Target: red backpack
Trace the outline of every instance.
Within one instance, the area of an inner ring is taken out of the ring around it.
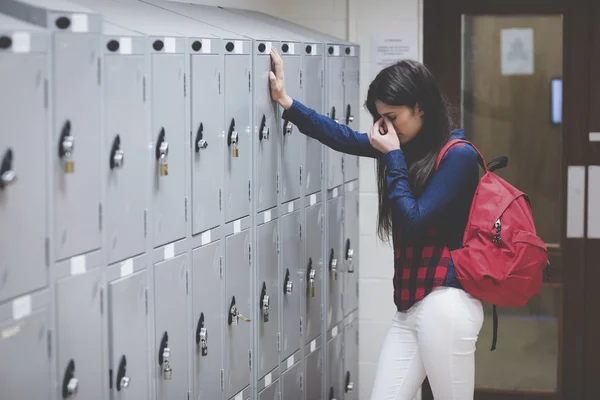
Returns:
[[[549,265],[547,249],[543,241],[537,236],[530,204],[528,196],[514,187],[497,175],[493,171],[506,165],[508,160],[504,157],[493,161],[499,161],[495,168],[488,168],[481,153],[469,141],[458,139],[448,141],[438,156],[436,170],[444,155],[454,146],[461,143],[473,146],[479,155],[479,163],[485,171],[478,184],[471,207],[463,239],[463,247],[452,251],[451,257],[454,264],[456,277],[464,289],[473,296],[494,305],[494,334],[491,351],[496,348],[498,320],[496,306],[511,307],[524,306],[530,298],[540,293],[544,270]]]

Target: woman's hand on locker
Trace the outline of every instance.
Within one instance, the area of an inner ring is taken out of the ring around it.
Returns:
[[[290,108],[293,102],[290,96],[286,93],[284,75],[284,65],[281,57],[275,48],[271,48],[271,57],[274,68],[274,72],[272,71],[269,72],[270,87],[272,100],[277,102],[282,107],[286,110]]]

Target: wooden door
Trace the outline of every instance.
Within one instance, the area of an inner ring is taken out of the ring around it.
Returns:
[[[590,98],[600,114],[600,95],[590,96],[590,64],[591,2],[587,0],[424,0],[424,62],[433,71],[454,108],[455,123],[464,128],[468,139],[473,141],[488,160],[504,155],[509,157],[508,167],[497,173],[530,195],[538,234],[548,246],[553,273],[544,283],[542,292],[523,308],[499,308],[499,339],[496,351],[490,352],[492,328],[491,305],[485,305],[486,317],[478,342],[476,356],[476,399],[584,399],[584,346],[598,333],[599,323],[586,324],[586,295],[591,291],[600,292],[586,276],[586,271],[593,268],[597,283],[600,278],[600,262],[591,263],[591,258],[600,259],[600,251],[590,246],[586,238],[588,228],[586,218],[588,165],[594,156],[598,160],[600,144],[590,147],[588,125],[593,123],[600,133],[600,116],[590,117]],[[424,388],[424,399],[433,399],[427,383]],[[600,71],[600,59],[596,57],[596,71]],[[600,304],[600,296],[596,295],[596,304]]]

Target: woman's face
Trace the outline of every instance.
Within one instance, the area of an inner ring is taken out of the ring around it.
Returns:
[[[422,126],[422,120],[423,112],[417,104],[414,108],[412,108],[405,106],[391,106],[383,103],[377,100],[375,104],[379,115],[388,120],[393,126],[399,138],[401,145],[405,145],[414,139],[420,131]]]

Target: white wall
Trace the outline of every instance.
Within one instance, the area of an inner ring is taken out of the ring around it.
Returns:
[[[240,0],[175,0],[179,1],[190,1],[200,4],[251,9],[268,13],[359,44],[361,48],[361,106],[364,102],[369,84],[376,71],[375,67],[371,65],[370,44],[372,36],[384,33],[393,33],[401,27],[402,32],[410,31],[418,38],[418,59],[422,60],[422,0]],[[359,310],[359,352],[360,374],[359,381],[360,399],[369,399],[381,346],[395,310],[392,285],[393,267],[393,250],[376,238],[377,192],[374,162],[367,159],[360,159],[360,214],[359,229],[360,235],[359,252],[359,291],[360,295]],[[362,107],[361,112],[361,132],[369,130],[371,118]]]

